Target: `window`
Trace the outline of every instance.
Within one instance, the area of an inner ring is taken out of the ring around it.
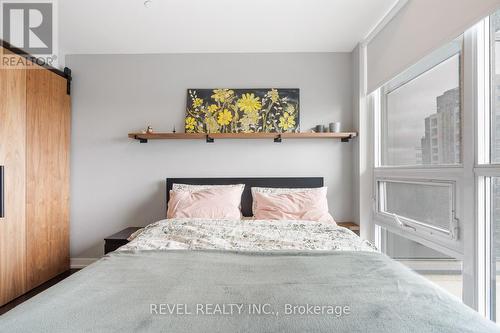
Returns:
[[[497,286],[500,281],[499,277],[500,269],[500,177],[491,177],[489,186],[490,192],[490,212],[491,230],[490,234],[491,254],[491,273],[491,297],[493,301],[491,305],[491,319],[500,319],[500,308],[497,304],[500,299],[500,286]]]
[[[395,217],[398,223],[404,226],[420,226],[428,228],[444,234],[449,234],[453,232],[454,224],[453,183],[445,182],[430,182],[428,183],[420,182],[378,181],[379,198],[379,211],[384,214]]]
[[[462,261],[454,258],[421,244],[400,236],[385,229],[382,229],[382,247],[387,255],[405,265],[457,297],[462,298],[463,279],[462,274]]]
[[[497,13],[491,16],[491,31],[490,35],[491,41],[491,64],[492,64],[490,73],[491,77],[492,94],[493,96],[491,106],[491,142],[490,149],[491,163],[500,163],[500,13]]]
[[[383,101],[382,156],[382,166],[445,165],[461,163],[461,105],[460,78],[460,60],[459,49],[452,48],[443,60],[441,55],[436,55],[436,63],[432,68],[427,64],[420,64],[423,72],[409,79],[405,76],[397,80],[383,88]]]
[[[457,296],[461,294],[465,303],[487,317],[500,323],[500,11],[467,30],[461,37],[429,55],[370,95],[369,102],[373,109],[374,151],[373,188],[375,232],[377,242],[383,252],[402,262]]]
[[[454,41],[437,50],[382,87],[372,97],[375,110],[376,161],[374,171],[376,208],[375,217],[376,223],[389,229],[402,231],[406,237],[415,241],[430,241],[449,249],[451,254],[458,255],[461,251],[459,212],[457,202],[463,199],[464,170],[462,160],[463,140],[461,67],[462,61],[462,36]]]
[[[500,318],[500,271],[500,11],[485,21],[483,25],[483,44],[484,50],[482,60],[482,71],[478,70],[479,80],[484,79],[484,84],[478,91],[478,96],[483,97],[483,102],[479,109],[477,133],[479,145],[478,150],[478,165],[475,170],[479,197],[478,206],[479,217],[477,222],[479,233],[478,246],[480,250],[484,248],[484,277],[485,311],[489,318],[498,322]]]

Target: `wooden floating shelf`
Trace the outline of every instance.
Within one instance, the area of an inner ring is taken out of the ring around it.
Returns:
[[[351,139],[357,136],[356,132],[323,133],[322,133],[302,132],[304,133],[212,133],[208,134],[204,133],[129,133],[128,137],[139,141],[142,143],[146,143],[150,140],[186,140],[203,139],[207,142],[214,142],[215,139],[272,139],[276,142],[280,142],[284,139],[339,139],[343,142],[347,142]]]

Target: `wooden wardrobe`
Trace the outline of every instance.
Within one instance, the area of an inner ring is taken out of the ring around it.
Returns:
[[[8,302],[61,273],[69,269],[69,183],[70,123],[71,119],[69,87],[70,73],[39,67],[21,65],[15,68],[0,67],[0,166],[3,166],[3,218],[0,211],[0,306]],[[6,53],[12,53],[7,49],[1,49]],[[15,58],[21,55],[10,55]]]

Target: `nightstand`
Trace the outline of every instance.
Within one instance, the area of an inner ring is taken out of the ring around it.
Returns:
[[[352,231],[359,236],[360,234],[360,226],[352,222],[337,222],[337,225],[344,227]]]
[[[126,239],[136,231],[142,228],[140,227],[129,227],[104,239],[105,240],[104,253],[106,254],[113,251],[126,244],[130,241]]]

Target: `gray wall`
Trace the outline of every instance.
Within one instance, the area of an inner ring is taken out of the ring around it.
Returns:
[[[128,226],[142,226],[165,217],[165,177],[288,176],[324,176],[329,190],[330,211],[339,222],[353,219],[352,190],[352,143],[327,140],[289,140],[277,145],[270,140],[220,140],[208,145],[203,141],[160,141],[141,144],[126,137],[128,132],[137,131],[151,124],[156,131],[170,131],[174,125],[182,132],[187,88],[229,87],[233,88],[270,87],[301,88],[301,129],[306,130],[316,124],[341,121],[345,130],[352,127],[352,78],[351,57],[349,53],[296,53],[292,54],[181,54],[159,55],[67,55],[65,64],[73,70],[72,106],[71,215],[71,258],[94,258],[102,255],[103,238]]]

